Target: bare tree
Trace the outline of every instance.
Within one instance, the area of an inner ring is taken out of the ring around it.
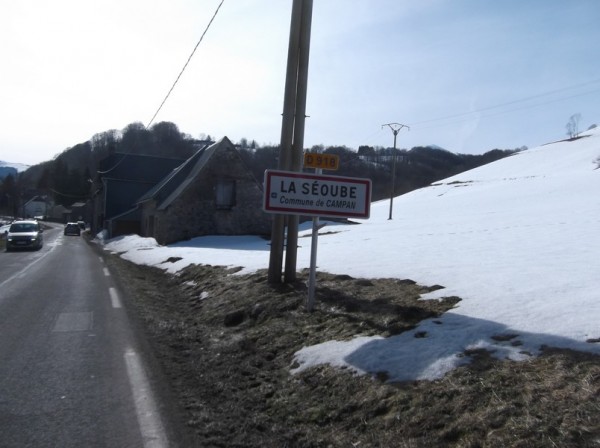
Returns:
[[[571,138],[575,138],[578,136],[579,132],[579,124],[581,119],[581,115],[580,113],[576,113],[571,116],[566,126],[567,131],[567,135]]]

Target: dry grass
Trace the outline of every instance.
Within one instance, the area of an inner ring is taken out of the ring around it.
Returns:
[[[386,384],[385,375],[361,376],[324,366],[295,375],[288,373],[294,352],[305,345],[362,334],[393,335],[415,326],[421,319],[438,315],[457,304],[458,297],[439,302],[417,300],[422,293],[435,289],[392,279],[363,280],[342,276],[319,275],[317,310],[310,314],[303,311],[306,293],[304,278],[294,285],[269,286],[264,272],[250,276],[231,276],[222,267],[192,267],[176,279],[156,270],[134,266],[116,258],[112,261],[129,280],[133,301],[127,305],[140,316],[187,418],[187,425],[197,436],[197,446],[208,447],[549,447],[600,447],[600,360],[598,356],[548,348],[540,357],[524,362],[498,361],[482,350],[469,353],[474,362],[437,381]]]

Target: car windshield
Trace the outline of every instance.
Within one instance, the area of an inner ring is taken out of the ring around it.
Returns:
[[[11,226],[9,230],[12,233],[30,232],[34,232],[38,230],[37,225],[38,224],[30,223],[16,223],[12,225]]]

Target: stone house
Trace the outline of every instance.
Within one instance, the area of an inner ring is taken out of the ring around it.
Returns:
[[[262,187],[248,168],[235,147],[225,136],[222,140],[198,150],[195,154],[173,171],[137,201],[142,236],[153,237],[161,244],[167,244],[203,235],[269,235],[271,230],[271,217],[262,210],[263,194]]]

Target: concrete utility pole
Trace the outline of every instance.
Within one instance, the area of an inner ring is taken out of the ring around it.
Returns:
[[[394,196],[395,184],[396,160],[396,141],[397,135],[402,128],[406,128],[410,130],[409,126],[403,124],[395,123],[389,123],[387,124],[383,124],[381,128],[388,126],[392,131],[394,136],[393,153],[392,177],[391,181],[390,198],[389,215],[388,220],[392,219],[393,200]]]
[[[279,165],[279,170],[301,171],[304,133],[308,68],[313,0],[293,0],[292,11],[284,100]],[[298,215],[275,215],[273,220],[271,242],[271,247],[268,279],[269,283],[281,283],[285,229],[285,220],[288,219],[288,227],[285,280],[290,282],[295,280],[296,272],[297,243],[298,233]]]

